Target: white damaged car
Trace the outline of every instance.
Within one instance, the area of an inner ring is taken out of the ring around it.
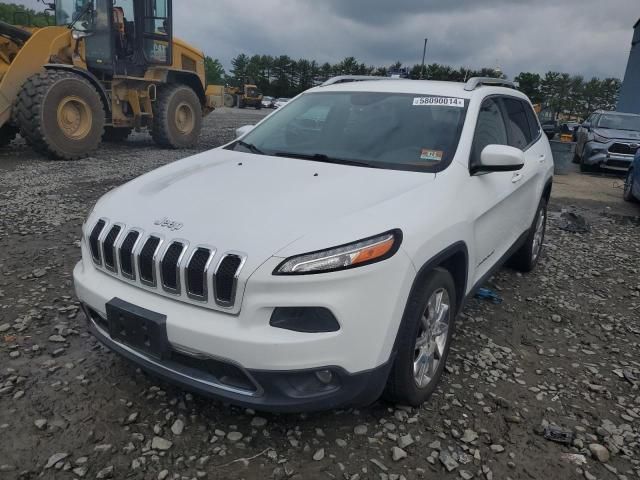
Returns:
[[[553,168],[551,149],[528,99],[503,81],[475,78],[466,83],[397,80],[345,83],[310,89],[254,127],[241,129],[244,136],[228,145],[162,167],[121,186],[100,199],[84,225],[81,260],[74,271],[75,286],[93,334],[108,347],[151,372],[188,389],[236,404],[261,410],[300,411],[369,404],[382,395],[405,404],[418,405],[428,399],[442,376],[454,329],[454,321],[466,299],[505,261],[526,272],[539,261],[543,244]]]

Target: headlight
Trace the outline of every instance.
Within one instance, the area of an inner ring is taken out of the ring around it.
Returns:
[[[402,240],[402,234],[400,230],[394,230],[379,235],[341,246],[288,258],[274,270],[273,275],[298,275],[322,273],[347,269],[366,265],[384,260],[395,254],[399,248]]]
[[[607,143],[611,140],[609,138],[605,137],[594,132],[593,135],[593,141],[600,143]]]

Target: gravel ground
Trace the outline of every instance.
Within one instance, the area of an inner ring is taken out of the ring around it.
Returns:
[[[19,143],[0,153],[0,479],[29,478],[206,479],[410,479],[415,478],[510,479],[640,479],[640,364],[637,358],[640,335],[640,221],[593,202],[554,200],[544,256],[538,270],[526,277],[505,268],[488,284],[503,300],[501,304],[472,299],[459,319],[447,372],[437,393],[423,408],[415,409],[380,402],[370,407],[304,415],[271,415],[223,405],[159,382],[101,347],[88,333],[74,296],[70,272],[80,256],[78,244],[83,216],[100,195],[135,176],[195,152],[157,150],[147,136],[135,135],[123,145],[105,145],[94,158],[72,163],[43,161]],[[235,128],[254,121],[262,112],[216,112],[207,119],[200,149],[211,148],[231,139]],[[569,208],[586,218],[591,231],[573,234],[563,230],[562,208]],[[550,441],[543,435],[554,424],[570,437],[568,445]]]

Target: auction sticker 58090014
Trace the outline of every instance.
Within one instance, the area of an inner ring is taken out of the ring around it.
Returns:
[[[428,97],[418,97],[414,98],[413,102],[413,106],[449,106],[453,107],[464,108],[465,104],[465,100],[461,98],[449,97],[444,97],[430,96]]]

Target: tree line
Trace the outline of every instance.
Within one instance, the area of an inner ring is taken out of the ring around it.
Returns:
[[[412,79],[444,80],[461,82],[473,76],[500,77],[505,78],[499,69],[491,68],[469,69],[463,67],[457,68],[432,62],[423,68],[420,64],[405,66],[399,62],[386,66],[372,66],[359,61],[353,57],[348,57],[335,64],[306,59],[294,59],[288,56],[252,55],[240,54],[231,60],[231,69],[228,74],[219,60],[209,57],[205,58],[205,69],[208,84],[226,84],[239,86],[243,83],[254,83],[266,95],[277,97],[292,97],[303,91],[318,85],[329,78],[339,75],[363,75],[386,76],[392,73],[401,74]],[[542,104],[555,118],[560,114],[584,118],[596,109],[610,110],[615,108],[621,84],[618,78],[592,78],[588,80],[580,76],[551,71],[542,76],[536,73],[522,72],[514,78],[520,89],[530,97],[533,103]],[[52,16],[45,12],[39,12],[14,3],[0,3],[0,20],[13,24],[23,25],[44,26],[54,23]]]
[[[423,67],[419,64],[405,67],[400,61],[390,66],[373,66],[360,62],[355,57],[348,57],[336,64],[324,63],[320,64],[314,60],[304,59],[296,60],[288,56],[252,55],[240,54],[231,60],[231,71],[227,74],[219,61],[208,56],[205,63],[208,83],[213,84],[225,83],[231,85],[239,86],[244,83],[256,84],[265,95],[277,97],[292,97],[308,89],[318,85],[329,78],[340,75],[364,75],[387,76],[393,73],[399,73],[412,79],[423,79],[463,82],[474,76],[506,78],[499,69],[491,68],[470,69],[462,67],[458,68],[436,63],[427,64]],[[583,77],[560,72],[551,71],[542,76],[538,73],[522,72],[513,79],[519,84],[519,89],[529,96],[534,104],[539,104],[555,118],[562,114],[566,116],[584,118],[597,109],[610,110],[615,109],[621,84],[620,80],[616,78],[601,79],[594,77],[587,81]]]
[[[55,22],[52,16],[45,12],[38,12],[25,6],[12,3],[0,3],[0,20],[10,24],[41,27],[54,24]]]

